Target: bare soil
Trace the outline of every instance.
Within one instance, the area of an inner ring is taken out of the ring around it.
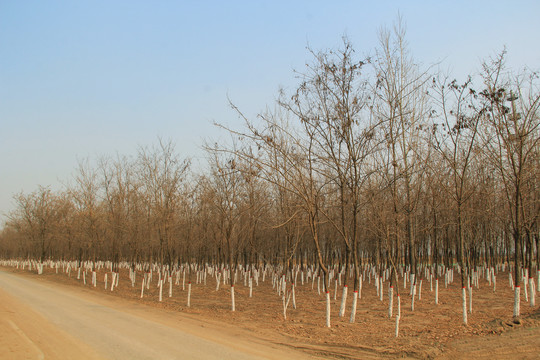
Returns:
[[[311,282],[296,286],[297,309],[292,309],[292,300],[287,310],[287,319],[284,319],[282,298],[272,288],[272,281],[268,278],[253,289],[253,297],[249,298],[249,289],[240,279],[235,287],[236,311],[231,311],[230,286],[221,284],[220,290],[216,292],[216,280],[208,275],[206,284],[196,284],[195,273],[191,276],[192,286],[191,306],[187,308],[188,277],[183,291],[181,278],[180,285],[173,285],[173,297],[168,297],[168,283],[163,288],[163,302],[158,301],[159,292],[156,273],[149,289],[144,290],[144,297],[140,299],[142,273],[138,272],[135,287],[131,286],[127,269],[122,269],[118,287],[111,291],[104,288],[104,269],[99,270],[97,288],[90,285],[91,273],[86,274],[87,285],[78,279],[75,271],[69,277],[60,270],[57,275],[54,269],[46,268],[41,276],[22,269],[2,268],[4,270],[39,278],[43,280],[84,288],[88,291],[169,310],[177,311],[196,318],[226,323],[251,332],[258,337],[267,339],[272,342],[300,349],[310,354],[328,358],[357,359],[389,357],[412,358],[468,358],[472,357],[484,359],[540,358],[540,306],[532,307],[526,301],[522,290],[521,308],[522,320],[520,324],[512,323],[513,291],[509,286],[507,273],[498,273],[497,278],[497,288],[495,293],[484,278],[480,280],[479,289],[473,289],[473,312],[468,315],[468,326],[462,325],[461,300],[461,287],[456,281],[445,288],[444,281],[439,281],[439,305],[434,304],[434,291],[430,290],[430,282],[424,279],[420,298],[415,298],[415,310],[411,312],[411,295],[400,283],[401,306],[400,336],[394,338],[395,318],[388,319],[388,296],[386,284],[383,302],[378,298],[373,282],[364,281],[361,300],[359,299],[355,324],[349,323],[350,309],[352,302],[352,291],[349,292],[346,315],[342,318],[338,317],[342,290],[339,286],[336,301],[332,290],[332,328],[325,327],[325,296],[317,293],[317,282],[313,288]],[[109,271],[108,276],[110,287],[111,275]]]

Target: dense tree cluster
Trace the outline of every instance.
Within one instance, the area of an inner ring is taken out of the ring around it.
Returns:
[[[537,73],[526,70],[516,74],[505,67],[505,53],[484,62],[481,74],[459,81],[418,65],[408,52],[402,29],[380,33],[380,45],[371,58],[358,59],[347,38],[339,49],[312,53],[313,59],[299,75],[299,85],[293,93],[281,92],[274,110],[263,113],[256,119],[249,119],[232,104],[233,109],[246,121],[244,129],[223,129],[231,134],[231,144],[206,145],[208,164],[204,171],[196,172],[176,152],[172,143],[161,141],[154,148],[142,148],[136,157],[101,158],[94,167],[82,161],[70,186],[58,193],[42,186],[32,193],[15,195],[16,208],[9,216],[0,236],[0,257],[15,258],[128,261],[132,262],[222,264],[232,268],[238,265],[281,264],[285,270],[297,265],[315,265],[327,281],[329,271],[336,268],[350,274],[356,291],[361,266],[367,263],[389,272],[392,285],[406,268],[413,284],[427,266],[437,278],[442,268],[458,267],[464,289],[476,267],[506,264],[514,269],[513,283],[518,289],[524,276],[539,271],[540,155],[540,91]]]

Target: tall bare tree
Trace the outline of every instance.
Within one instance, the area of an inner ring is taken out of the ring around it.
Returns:
[[[539,131],[540,125],[540,90],[537,74],[529,71],[525,71],[517,75],[509,74],[505,68],[505,52],[503,51],[500,55],[483,64],[483,77],[486,89],[480,94],[486,99],[489,112],[486,119],[491,131],[486,137],[484,145],[499,171],[504,188],[508,212],[511,223],[514,246],[514,287],[515,291],[513,316],[516,323],[520,323],[520,289],[522,274],[523,235],[527,235],[525,214],[528,214],[526,201],[531,198],[526,193],[528,183],[539,174],[534,170],[538,162],[538,148],[540,141]],[[537,219],[538,214],[533,212],[532,219]]]

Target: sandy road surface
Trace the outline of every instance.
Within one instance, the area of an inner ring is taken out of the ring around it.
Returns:
[[[116,299],[106,299],[90,293],[50,283],[46,283],[0,271],[0,359],[186,359],[302,359],[313,358],[301,352],[269,343],[251,336],[239,329],[222,325],[194,320],[176,313],[162,311]]]

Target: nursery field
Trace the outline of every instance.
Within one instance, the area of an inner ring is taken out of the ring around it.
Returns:
[[[223,330],[217,334],[226,341],[233,335],[232,342],[248,344],[252,347],[283,348],[302,352],[306,357],[352,359],[379,358],[460,358],[471,357],[483,359],[537,358],[540,347],[540,306],[530,307],[522,291],[521,308],[522,320],[520,325],[512,323],[513,292],[510,286],[507,273],[499,272],[496,290],[482,276],[473,291],[472,312],[468,314],[468,326],[462,325],[461,300],[461,288],[456,280],[445,288],[444,281],[439,283],[439,305],[434,302],[434,280],[432,287],[429,279],[425,279],[415,298],[415,310],[411,311],[411,296],[404,283],[400,283],[401,305],[400,337],[395,338],[395,317],[388,318],[388,284],[384,284],[383,300],[378,294],[373,279],[365,278],[358,304],[355,324],[349,322],[352,291],[348,295],[347,310],[344,317],[337,316],[341,300],[341,287],[335,297],[335,287],[331,286],[331,328],[325,326],[325,295],[317,291],[317,281],[306,281],[295,286],[296,310],[289,304],[284,318],[283,298],[277,292],[270,277],[253,285],[252,297],[249,297],[249,288],[240,276],[235,287],[236,311],[231,311],[230,285],[222,285],[216,292],[216,278],[206,276],[206,284],[194,274],[176,282],[172,277],[172,296],[169,297],[169,283],[165,282],[160,303],[157,273],[141,295],[142,273],[136,273],[133,287],[127,269],[121,269],[118,284],[111,292],[109,284],[105,290],[104,278],[107,272],[110,285],[111,273],[101,269],[96,274],[97,284],[92,286],[89,273],[77,279],[77,272],[65,273],[46,266],[41,275],[25,270],[2,266],[2,271],[15,274],[19,277],[101,301],[106,301],[116,309],[143,307],[147,318],[164,317],[170,322],[184,323],[189,320],[205,328],[205,332]],[[279,352],[262,351],[265,358],[284,358]],[[190,306],[187,306],[188,282],[192,280]],[[288,355],[298,358],[293,352]]]

